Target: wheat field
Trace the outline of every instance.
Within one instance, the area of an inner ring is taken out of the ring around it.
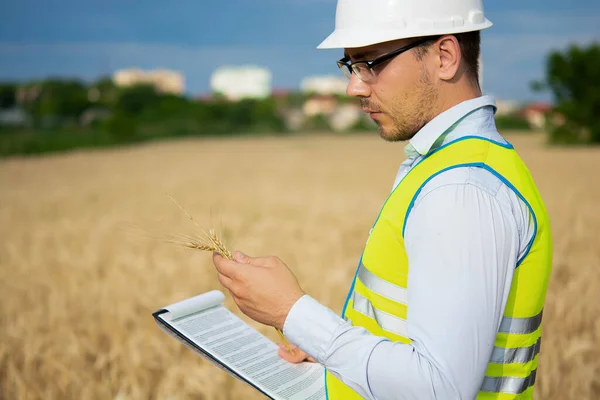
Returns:
[[[372,134],[348,136],[334,135],[196,140],[157,143],[118,149],[74,152],[33,158],[0,160],[0,399],[258,399],[263,397],[208,363],[158,329],[150,314],[157,308],[209,290],[220,288],[209,253],[180,248],[162,241],[162,234],[194,233],[194,226],[165,195],[170,193],[202,226],[217,228],[228,244],[251,255],[278,255],[294,270],[304,290],[339,313],[369,230],[392,185],[398,167],[403,158],[402,144],[388,144]],[[544,316],[544,335],[536,391],[536,399],[600,399],[600,178],[600,149],[570,148],[546,148],[540,135],[510,134],[506,135],[527,162],[549,209],[554,237],[554,266]],[[275,341],[276,331],[243,318]],[[226,305],[239,314],[229,296]]]

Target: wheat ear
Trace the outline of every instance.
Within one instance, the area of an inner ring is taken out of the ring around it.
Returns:
[[[195,237],[184,235],[179,235],[172,238],[169,242],[181,245],[188,248],[196,249],[206,251],[216,252],[228,259],[233,260],[233,254],[225,245],[213,229],[209,230],[208,232],[201,228],[199,224],[195,220],[174,198],[167,193],[167,195],[198,228],[200,229],[202,236]]]
[[[167,195],[185,214],[201,231],[204,237],[195,237],[184,235],[180,235],[173,238],[169,242],[178,244],[188,248],[217,252],[222,256],[230,260],[234,259],[232,252],[228,249],[213,229],[211,229],[207,232],[201,228],[187,211],[168,194]],[[295,355],[295,353],[279,328],[275,328],[277,332],[283,341],[288,351],[293,355]]]

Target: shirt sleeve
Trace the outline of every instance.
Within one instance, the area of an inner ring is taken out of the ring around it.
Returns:
[[[285,335],[363,397],[370,399],[475,399],[485,373],[508,295],[519,250],[518,230],[510,206],[498,201],[493,194],[474,185],[462,183],[437,187],[420,198],[411,211],[405,231],[405,244],[410,266],[409,275],[407,327],[412,344],[397,343],[371,334],[363,328],[353,326],[309,296],[302,297],[290,311],[284,326]]]

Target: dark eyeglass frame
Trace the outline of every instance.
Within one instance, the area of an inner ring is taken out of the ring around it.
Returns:
[[[337,61],[338,68],[340,68],[346,77],[350,78],[352,73],[355,73],[360,79],[359,66],[364,65],[369,69],[372,76],[374,77],[375,75],[373,68],[403,53],[427,42],[436,40],[441,36],[434,36],[432,37],[427,37],[400,48],[389,53],[387,53],[372,60],[359,61],[351,63],[349,58],[345,57]]]

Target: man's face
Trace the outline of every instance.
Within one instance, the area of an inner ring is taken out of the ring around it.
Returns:
[[[361,80],[353,73],[347,89],[347,95],[360,98],[362,107],[378,125],[380,136],[387,141],[402,141],[409,140],[428,122],[433,118],[433,111],[438,94],[438,90],[427,68],[427,54],[419,61],[416,56],[416,49],[411,49],[373,68],[374,77],[366,82]],[[415,39],[408,39],[388,42],[361,48],[346,49],[345,53],[352,62],[369,61],[407,45]]]

